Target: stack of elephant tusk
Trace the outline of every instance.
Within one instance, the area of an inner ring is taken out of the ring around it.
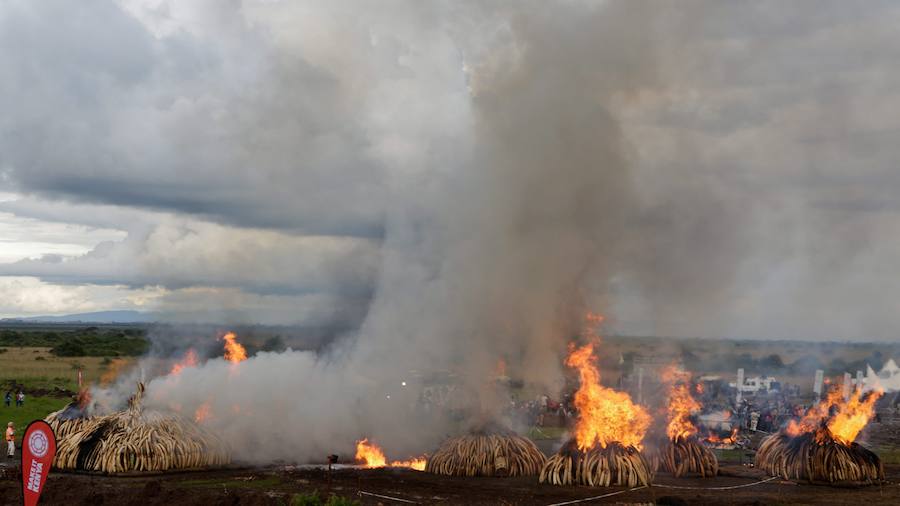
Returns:
[[[57,438],[57,453],[53,463],[56,468],[66,470],[81,470],[115,474],[134,472],[159,472],[180,469],[205,468],[230,464],[230,452],[226,444],[219,437],[195,423],[176,414],[144,410],[142,404],[143,385],[139,384],[137,393],[129,401],[129,409],[109,415],[87,416],[79,418],[68,418],[61,416],[65,409],[50,414],[46,419],[53,429]]]
[[[540,473],[539,482],[557,485],[568,485],[577,484],[602,487],[615,486],[635,487],[641,485],[649,486],[653,478],[653,472],[641,453],[633,446],[624,446],[619,443],[609,443],[604,447],[598,444],[586,450],[579,449],[574,439],[564,445],[558,453],[549,458]]]
[[[679,437],[674,440],[668,439],[654,450],[648,452],[648,459],[653,469],[672,473],[677,479],[691,474],[696,474],[702,477],[715,477],[718,472],[718,461],[714,453],[698,441],[696,437],[691,436],[686,438]]]
[[[830,484],[847,483],[865,485],[884,481],[884,467],[878,456],[857,443],[845,444],[829,436],[826,429],[822,429],[818,432],[809,432],[794,436],[781,432],[768,436],[762,443],[756,455],[755,465],[771,475],[792,480],[802,480],[812,482],[825,482]]]
[[[449,476],[520,476],[537,475],[545,461],[545,457],[532,441],[507,430],[493,428],[488,431],[481,431],[445,440],[440,446],[427,460],[425,471]]]

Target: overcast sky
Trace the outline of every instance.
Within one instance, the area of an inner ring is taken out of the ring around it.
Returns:
[[[595,89],[552,87],[528,95],[533,103],[575,90],[585,111],[600,107],[622,139],[628,193],[616,202],[621,227],[607,226],[608,212],[585,211],[614,249],[603,250],[601,276],[578,287],[609,316],[614,331],[645,334],[824,339],[895,339],[900,325],[900,6],[895,2],[583,2],[375,2],[244,0],[113,0],[65,1],[0,0],[0,317],[120,309],[157,310],[182,319],[317,324],[361,322],[384,279],[385,251],[443,231],[447,205],[466,211],[466,195],[447,186],[483,148],[484,118],[495,94],[516,93],[515,79],[533,83],[544,74],[578,74]],[[639,31],[603,38],[592,32],[616,29],[624,18]],[[560,136],[581,125],[575,120],[553,123]],[[585,167],[608,171],[600,153]],[[526,20],[539,3],[546,16]],[[449,195],[436,213],[433,195]],[[546,156],[545,174],[555,171],[553,156]]]

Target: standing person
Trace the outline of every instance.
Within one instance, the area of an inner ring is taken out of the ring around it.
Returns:
[[[20,391],[19,394],[19,405],[24,407],[25,397],[24,391]]]
[[[750,415],[750,430],[755,432],[757,429],[758,422],[760,417],[760,413],[757,411],[753,411]]]
[[[10,407],[12,398],[11,392],[9,391],[7,391],[5,395],[5,405],[6,407]]]
[[[15,455],[15,430],[13,422],[9,421],[6,431],[7,451],[7,457],[12,459]]]

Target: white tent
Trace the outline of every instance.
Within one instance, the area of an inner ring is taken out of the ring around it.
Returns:
[[[876,373],[871,366],[867,366],[867,370],[866,375],[863,381],[863,387],[865,391],[877,389],[881,389],[887,392],[891,392],[900,391],[900,368],[892,358],[883,366],[880,372]]]

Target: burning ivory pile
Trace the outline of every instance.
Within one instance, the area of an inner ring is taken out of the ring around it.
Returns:
[[[829,394],[827,399],[812,408],[799,423],[793,421],[783,430],[766,438],[762,443],[756,455],[756,466],[774,476],[817,483],[852,485],[865,485],[884,481],[883,465],[877,455],[853,441],[874,414],[874,405],[881,393],[873,392],[865,396],[857,391],[845,402],[839,390]]]
[[[668,386],[668,423],[666,429],[667,439],[650,453],[649,457],[654,470],[661,469],[671,473],[676,477],[683,477],[693,473],[703,477],[714,477],[718,472],[718,460],[712,451],[700,443],[697,436],[698,430],[690,418],[692,414],[700,411],[702,406],[691,394],[689,383],[690,374],[672,368],[663,373],[662,378]]]
[[[575,438],[564,445],[558,453],[548,459],[540,473],[539,482],[557,485],[581,484],[592,486],[604,486],[619,485],[631,487],[651,484],[654,473],[640,451],[643,436],[650,424],[650,416],[642,407],[634,404],[626,393],[618,392],[600,385],[600,374],[594,364],[593,345],[589,344],[573,351],[565,362],[568,366],[578,368],[581,384],[575,396],[575,403],[579,412]]]
[[[508,430],[497,427],[491,427],[478,430],[466,435],[445,440],[435,452],[428,458],[425,468],[426,472],[451,476],[520,476],[537,475],[545,461],[545,457],[532,441]]]
[[[138,384],[138,391],[129,400],[127,410],[107,415],[86,415],[87,400],[83,397],[61,410],[50,414],[46,419],[57,436],[57,453],[53,464],[57,469],[92,471],[113,474],[136,472],[159,472],[180,469],[202,468],[226,465],[231,461],[227,445],[217,436],[193,422],[173,413],[165,413],[143,409],[142,402],[144,384]]]

